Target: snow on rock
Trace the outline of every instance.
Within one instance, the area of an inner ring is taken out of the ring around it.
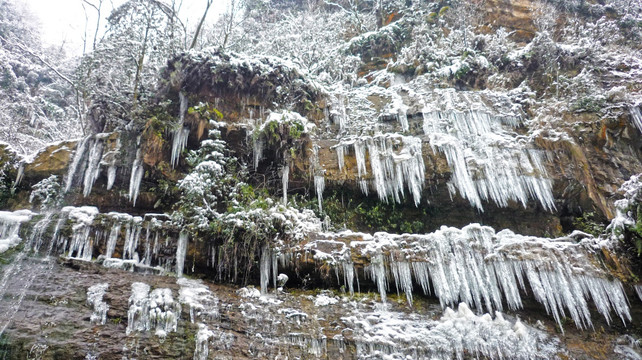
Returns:
[[[390,281],[412,301],[413,288],[418,285],[428,296],[433,292],[440,300],[442,307],[450,306],[463,302],[478,309],[487,311],[502,310],[506,304],[511,311],[522,308],[522,294],[533,296],[560,325],[564,317],[569,316],[579,328],[593,328],[588,301],[592,300],[599,313],[610,323],[612,311],[624,322],[631,320],[628,303],[622,284],[596,265],[593,238],[577,242],[570,238],[550,239],[519,235],[507,229],[496,233],[494,229],[474,223],[460,229],[443,226],[440,230],[424,235],[397,235],[380,232],[373,235],[348,232],[323,234],[323,238],[311,241],[304,245],[280,250],[295,253],[313,253],[315,260],[323,262],[334,268],[337,274],[343,273],[349,287],[355,279],[353,261],[364,264],[366,273],[377,286],[384,302]]]
[[[616,241],[623,240],[625,233],[625,228],[636,225],[635,213],[637,204],[642,203],[642,182],[641,180],[642,174],[634,175],[627,181],[623,183],[619,190],[624,195],[623,199],[618,200],[614,203],[616,211],[616,215],[607,228],[607,232],[611,234],[611,239]]]
[[[237,294],[242,297],[245,298],[257,298],[261,297],[261,293],[260,290],[253,287],[244,287],[238,290],[237,289]]]
[[[318,307],[332,305],[337,303],[338,299],[334,297],[330,297],[330,296],[323,294],[321,294],[314,297],[313,301],[314,305]]]
[[[93,312],[90,318],[90,322],[93,324],[99,324],[104,325],[106,322],[107,312],[109,308],[106,302],[104,302],[103,298],[109,286],[108,283],[99,283],[88,288],[87,293],[87,304],[93,308]]]
[[[559,340],[549,337],[541,331],[525,325],[518,320],[514,324],[506,320],[498,311],[494,319],[488,314],[477,316],[462,302],[457,311],[447,308],[441,319],[436,321],[423,319],[416,314],[407,315],[394,312],[382,312],[354,315],[342,319],[346,324],[351,324],[354,330],[358,358],[415,359],[463,359],[466,354],[476,358],[483,357],[494,359],[504,358],[517,359],[558,359]]]

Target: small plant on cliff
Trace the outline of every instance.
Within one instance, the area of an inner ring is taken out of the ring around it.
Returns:
[[[597,215],[593,212],[584,212],[581,216],[577,217],[573,220],[573,226],[579,230],[595,236],[598,236],[604,232],[606,228],[604,224],[597,219]]]

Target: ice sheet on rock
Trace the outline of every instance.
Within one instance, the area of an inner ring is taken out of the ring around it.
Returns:
[[[195,341],[196,345],[193,360],[207,360],[209,353],[209,342],[212,337],[214,337],[214,333],[208,329],[206,325],[202,324],[198,324],[199,329],[196,335]]]
[[[126,332],[127,335],[135,331],[141,332],[154,331],[156,336],[165,337],[167,333],[176,331],[178,318],[181,312],[180,303],[174,302],[171,290],[166,288],[159,288],[155,289],[150,292],[150,286],[144,283],[136,282],[132,284],[132,293],[129,299],[128,322]]]
[[[552,338],[540,331],[525,325],[518,320],[514,323],[507,321],[498,311],[494,319],[488,314],[477,316],[463,302],[455,312],[448,307],[440,320],[435,321],[423,318],[416,314],[409,315],[393,312],[368,313],[343,317],[343,321],[354,329],[354,337],[356,344],[357,357],[361,359],[371,358],[404,359],[461,359],[465,357],[499,359],[503,358],[518,359],[556,359],[561,350],[558,339]]]
[[[21,224],[30,220],[34,214],[28,210],[19,210],[14,212],[0,211],[0,254],[18,245],[21,241],[19,234]]]
[[[179,296],[179,301],[183,304],[190,306],[190,321],[192,322],[205,320],[205,321],[218,319],[220,315],[218,306],[219,300],[201,280],[192,280],[184,278],[179,278],[176,282],[180,285]]]
[[[342,143],[337,146],[338,155],[345,155],[345,150],[352,147],[355,155],[357,166],[357,181],[361,182],[361,189],[367,196],[368,190],[364,181],[369,172],[366,166],[366,152],[369,160],[372,186],[381,200],[387,202],[391,200],[400,203],[405,196],[405,190],[407,189],[416,205],[420,204],[424,181],[425,167],[422,152],[422,142],[420,138],[395,134],[383,134],[381,135],[342,139]],[[344,167],[344,159],[340,157],[339,162],[340,169]]]
[[[87,305],[92,306],[93,312],[90,318],[90,322],[93,324],[99,324],[104,325],[106,322],[107,312],[109,307],[103,298],[108,288],[108,283],[99,283],[92,286],[88,288],[87,293]]]

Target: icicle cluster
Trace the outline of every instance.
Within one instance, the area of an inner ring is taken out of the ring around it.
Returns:
[[[118,140],[113,148],[108,148],[107,139],[112,135],[109,133],[101,133],[85,137],[77,144],[72,161],[71,160],[65,180],[64,192],[68,192],[74,184],[79,183],[82,178],[83,192],[84,198],[90,195],[94,184],[100,175],[102,166],[108,166],[107,174],[108,178],[107,185],[108,190],[112,188],[116,178],[117,166],[116,168],[117,155],[120,150],[120,141]]]
[[[132,284],[132,293],[129,299],[128,322],[126,333],[128,335],[135,331],[143,332],[150,331],[154,331],[156,336],[165,337],[167,333],[176,331],[178,317],[180,316],[181,308],[179,303],[174,302],[171,290],[166,288],[159,288],[155,289],[150,292],[150,285],[143,283],[137,282]]]
[[[94,238],[90,236],[92,229],[92,225],[94,218],[99,212],[96,207],[84,206],[82,207],[65,207],[61,210],[62,216],[72,223],[72,233],[71,238],[64,238],[62,248],[67,250],[67,256],[74,257],[84,260],[91,260],[93,252],[93,242]]]
[[[108,288],[108,283],[99,283],[88,288],[87,293],[87,304],[93,308],[93,312],[90,318],[90,322],[93,324],[99,324],[103,325],[106,323],[107,313],[109,307],[106,302],[103,301],[103,298]]]
[[[347,287],[352,288],[354,279],[353,259],[366,264],[365,272],[377,286],[383,299],[389,290],[388,284],[392,282],[398,292],[404,292],[411,302],[414,286],[419,286],[425,293],[437,295],[443,307],[464,302],[480,310],[503,310],[505,303],[511,311],[522,307],[522,294],[532,292],[532,296],[541,303],[560,325],[563,318],[568,316],[581,328],[592,328],[588,302],[591,298],[598,311],[610,324],[612,311],[624,322],[631,320],[626,296],[619,280],[611,279],[607,272],[595,266],[591,246],[575,242],[571,239],[563,238],[553,240],[519,235],[507,230],[497,233],[491,228],[474,223],[461,229],[446,227],[427,235],[395,235],[381,232],[372,235],[347,232],[331,235],[327,239],[312,241],[301,248],[291,247],[282,251],[314,253],[315,260],[324,262],[334,267],[338,276],[342,273]]]
[[[425,106],[423,110],[423,130],[428,137],[432,148],[444,154],[453,172],[450,184],[451,193],[457,190],[461,196],[469,200],[470,204],[483,212],[482,201],[492,201],[500,207],[507,207],[509,201],[521,203],[525,208],[529,198],[537,200],[544,209],[551,211],[555,207],[552,192],[552,182],[548,177],[539,152],[529,147],[524,141],[520,141],[516,135],[510,133],[508,127],[514,127],[520,124],[519,116],[498,116],[479,110],[457,111],[437,111]]]
[[[137,198],[139,193],[140,186],[144,175],[144,171],[142,153],[140,149],[137,149],[136,157],[133,163],[131,173],[129,188],[129,200],[132,201],[133,206],[135,207]]]
[[[184,118],[186,113],[188,109],[188,100],[184,93],[180,91],[179,96],[180,103],[179,114],[179,118],[176,129],[173,133],[173,137],[171,154],[171,158],[170,162],[173,168],[177,165],[180,158],[180,154],[184,149],[187,144],[187,140],[189,135],[189,129],[184,127]]]
[[[387,202],[391,199],[396,202],[401,202],[405,195],[403,190],[407,188],[417,206],[420,202],[424,181],[425,167],[422,155],[422,142],[420,138],[395,134],[384,134],[386,135],[366,136],[344,140],[336,147],[339,160],[339,168],[343,170],[345,149],[352,147],[356,158],[358,178],[362,192],[367,195],[368,191],[366,179],[368,172],[366,165],[366,152],[370,165],[370,174],[373,186],[381,200]]]
[[[455,312],[448,307],[440,320],[434,321],[421,318],[417,315],[411,315],[389,312],[374,313],[349,316],[344,318],[344,322],[353,326],[358,358],[368,358],[373,355],[379,358],[404,359],[463,359],[464,357],[498,359],[506,358],[515,359],[558,359],[559,341],[551,338],[539,331],[523,324],[518,320],[514,323],[505,320],[501,313],[497,312],[494,320],[488,313],[477,317],[463,302]]]

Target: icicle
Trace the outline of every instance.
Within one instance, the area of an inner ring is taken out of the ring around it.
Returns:
[[[140,217],[134,217],[131,223],[126,224],[126,232],[124,248],[123,253],[123,259],[137,259],[138,257],[136,250],[138,246],[139,237],[140,237],[142,218]]]
[[[172,168],[176,167],[180,158],[180,155],[185,148],[186,147],[189,134],[189,129],[182,126],[174,132],[172,145],[171,160]]]
[[[96,138],[92,147],[88,155],[87,166],[85,170],[83,185],[83,196],[86,197],[90,195],[93,185],[97,179],[99,175],[100,171],[100,164],[103,152],[103,144],[102,139]]]
[[[144,175],[144,169],[143,164],[142,153],[140,149],[137,150],[136,158],[133,163],[132,167],[132,171],[130,179],[129,192],[129,200],[132,201],[132,204],[135,208],[137,198],[139,193],[140,186]]]
[[[99,324],[104,325],[106,322],[107,312],[109,308],[106,302],[103,301],[103,298],[108,288],[108,283],[99,283],[88,288],[87,293],[87,304],[93,308],[93,312],[89,319],[92,324]]]
[[[82,159],[85,155],[85,149],[88,142],[91,137],[84,137],[78,144],[75,151],[73,159],[69,167],[65,183],[64,193],[68,192],[73,184],[74,178],[75,178],[77,169]]]
[[[116,221],[113,225],[110,232],[107,243],[105,257],[109,259],[110,258],[112,257],[114,252],[118,237],[120,233],[121,225],[119,221]]]
[[[642,301],[642,285],[634,285],[634,288],[640,300]]]
[[[387,202],[391,199],[396,202],[401,202],[404,197],[406,187],[412,196],[416,207],[420,203],[423,189],[425,174],[425,167],[422,152],[422,142],[420,138],[390,134],[371,137],[361,137],[352,142],[354,148],[357,165],[359,186],[362,192],[367,195],[368,191],[367,181],[362,177],[367,174],[365,153],[366,148],[369,155],[370,166],[373,180],[373,185],[381,201]],[[345,145],[339,144],[337,150]],[[343,150],[339,155],[344,155]],[[339,164],[343,164],[342,158]]]
[[[184,268],[184,263],[187,251],[189,235],[187,232],[181,230],[177,244],[176,257],[176,273],[177,277],[182,277]]]
[[[192,280],[184,278],[179,278],[176,282],[180,285],[179,296],[179,301],[183,304],[189,305],[190,309],[190,322],[194,324],[197,320],[208,321],[219,319],[220,315],[218,306],[219,300],[201,280]]]
[[[344,274],[349,275],[341,259],[353,259],[363,257],[360,261],[367,264],[366,272],[376,285],[383,299],[388,287],[388,270],[398,291],[404,292],[410,302],[414,284],[419,285],[428,296],[432,288],[443,307],[450,306],[463,302],[477,309],[491,312],[497,310],[502,311],[505,303],[512,311],[523,307],[521,293],[529,288],[535,298],[558,323],[561,328],[563,317],[570,317],[579,329],[592,328],[588,301],[592,300],[598,312],[610,323],[612,311],[625,323],[632,320],[622,283],[616,279],[611,280],[608,273],[593,264],[594,251],[590,245],[575,242],[567,238],[549,239],[518,235],[508,230],[496,233],[492,228],[473,223],[461,229],[444,227],[432,233],[423,235],[397,235],[380,232],[373,235],[361,234],[363,241],[350,241],[353,233],[347,233],[345,240],[340,242],[343,233],[329,235],[331,239],[319,239],[306,245],[306,249],[314,249],[323,245],[323,260],[336,267],[344,266]],[[389,258],[382,254],[404,254],[399,258]]]
[[[342,172],[345,165],[345,150],[344,148],[340,143],[337,147],[336,145],[336,150],[338,162],[339,171]]]
[[[283,167],[282,172],[282,182],[283,200],[283,204],[287,206],[287,195],[289,179],[289,173],[290,169],[288,164],[287,164]]]
[[[253,159],[254,169],[257,169],[259,164],[260,160],[262,160],[263,154],[263,150],[264,144],[262,139],[253,139]]]
[[[15,191],[16,187],[20,184],[24,176],[24,171],[25,165],[24,161],[21,161],[18,168],[16,178],[12,186],[12,191]]]
[[[318,200],[319,212],[322,212],[323,190],[324,192],[325,185],[324,176],[322,175],[315,175],[314,178],[315,188]]]
[[[117,169],[118,168],[114,165],[112,165],[108,167],[108,173],[107,190],[111,190],[112,189],[116,179]]]
[[[271,265],[272,257],[271,251],[266,243],[263,247],[261,251],[260,262],[260,278],[261,294],[263,295],[267,294],[267,290],[269,282],[270,276]]]
[[[640,132],[642,132],[642,113],[639,106],[631,106],[629,108],[633,122],[633,124],[637,127]]]

